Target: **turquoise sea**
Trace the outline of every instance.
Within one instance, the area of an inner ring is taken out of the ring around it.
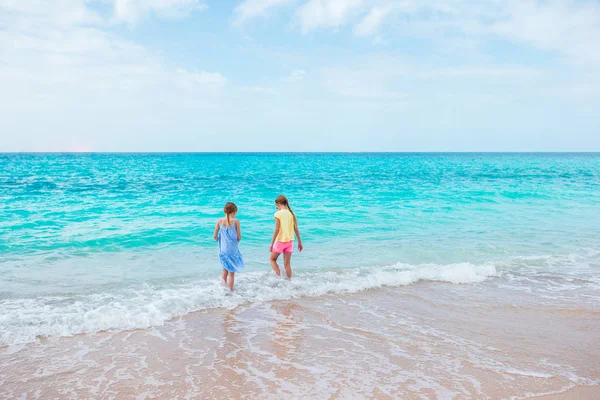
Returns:
[[[40,338],[106,330],[122,330],[159,325],[172,318],[198,310],[278,299],[361,291],[387,285],[404,286],[426,281],[448,282],[459,285],[492,282],[521,291],[535,291],[543,302],[563,298],[573,303],[600,304],[600,154],[224,154],[0,154],[0,345],[33,342]],[[297,215],[305,249],[293,255],[294,280],[288,282],[275,278],[268,263],[268,250],[273,228],[274,198],[285,193]],[[229,294],[218,282],[220,267],[212,230],[227,201],[237,203],[243,236],[240,248],[248,264],[245,272],[238,275],[236,292]]]

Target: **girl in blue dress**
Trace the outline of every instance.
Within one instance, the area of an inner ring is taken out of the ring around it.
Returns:
[[[239,250],[239,242],[241,239],[241,233],[240,222],[235,217],[238,210],[237,206],[233,202],[228,202],[224,208],[225,217],[218,220],[216,224],[213,237],[219,243],[219,257],[223,270],[221,278],[227,285],[232,292],[233,290],[235,273],[244,269],[245,264],[242,256]]]

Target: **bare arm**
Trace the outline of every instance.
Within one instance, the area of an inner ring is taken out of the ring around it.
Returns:
[[[239,220],[236,219],[236,223],[237,237],[237,241],[240,242],[242,237],[241,234],[241,226]]]
[[[297,238],[298,240],[298,248],[300,252],[303,250],[302,240],[301,239],[299,230],[297,222],[297,220],[295,220],[294,226],[294,230]]]
[[[270,251],[272,251],[272,248],[277,237],[280,231],[280,223],[279,219],[275,218],[275,222],[276,222],[274,233],[272,239],[271,245],[270,247]]]
[[[218,220],[215,227],[213,235],[214,240],[217,241],[218,241],[218,237],[219,225],[220,220]]]

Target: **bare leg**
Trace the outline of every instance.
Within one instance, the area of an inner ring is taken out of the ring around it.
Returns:
[[[228,286],[231,291],[233,291],[233,289],[235,277],[234,278],[235,273],[232,272],[228,272],[227,283]]]
[[[281,276],[280,268],[279,267],[277,263],[277,260],[280,254],[281,253],[271,252],[270,261],[271,266],[275,273],[279,276]]]
[[[222,272],[221,278],[222,282],[226,284],[227,282],[228,271],[225,269],[223,269]]]
[[[291,279],[292,275],[291,264],[291,259],[292,253],[287,252],[285,253],[284,254],[284,265],[287,277],[287,279]]]

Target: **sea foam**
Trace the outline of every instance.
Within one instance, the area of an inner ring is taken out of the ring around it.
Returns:
[[[56,295],[17,299],[11,298],[0,301],[0,345],[6,345],[31,342],[41,337],[62,336],[110,330],[127,330],[160,325],[173,318],[199,310],[222,307],[231,308],[247,303],[320,296],[330,294],[352,293],[387,286],[405,286],[421,281],[437,281],[457,284],[480,282],[498,273],[493,265],[475,265],[468,263],[441,265],[434,264],[412,265],[399,263],[394,265],[322,271],[298,272],[290,282],[277,277],[271,272],[249,272],[238,276],[235,292],[231,293],[215,278],[165,286],[145,284],[114,292]]]

